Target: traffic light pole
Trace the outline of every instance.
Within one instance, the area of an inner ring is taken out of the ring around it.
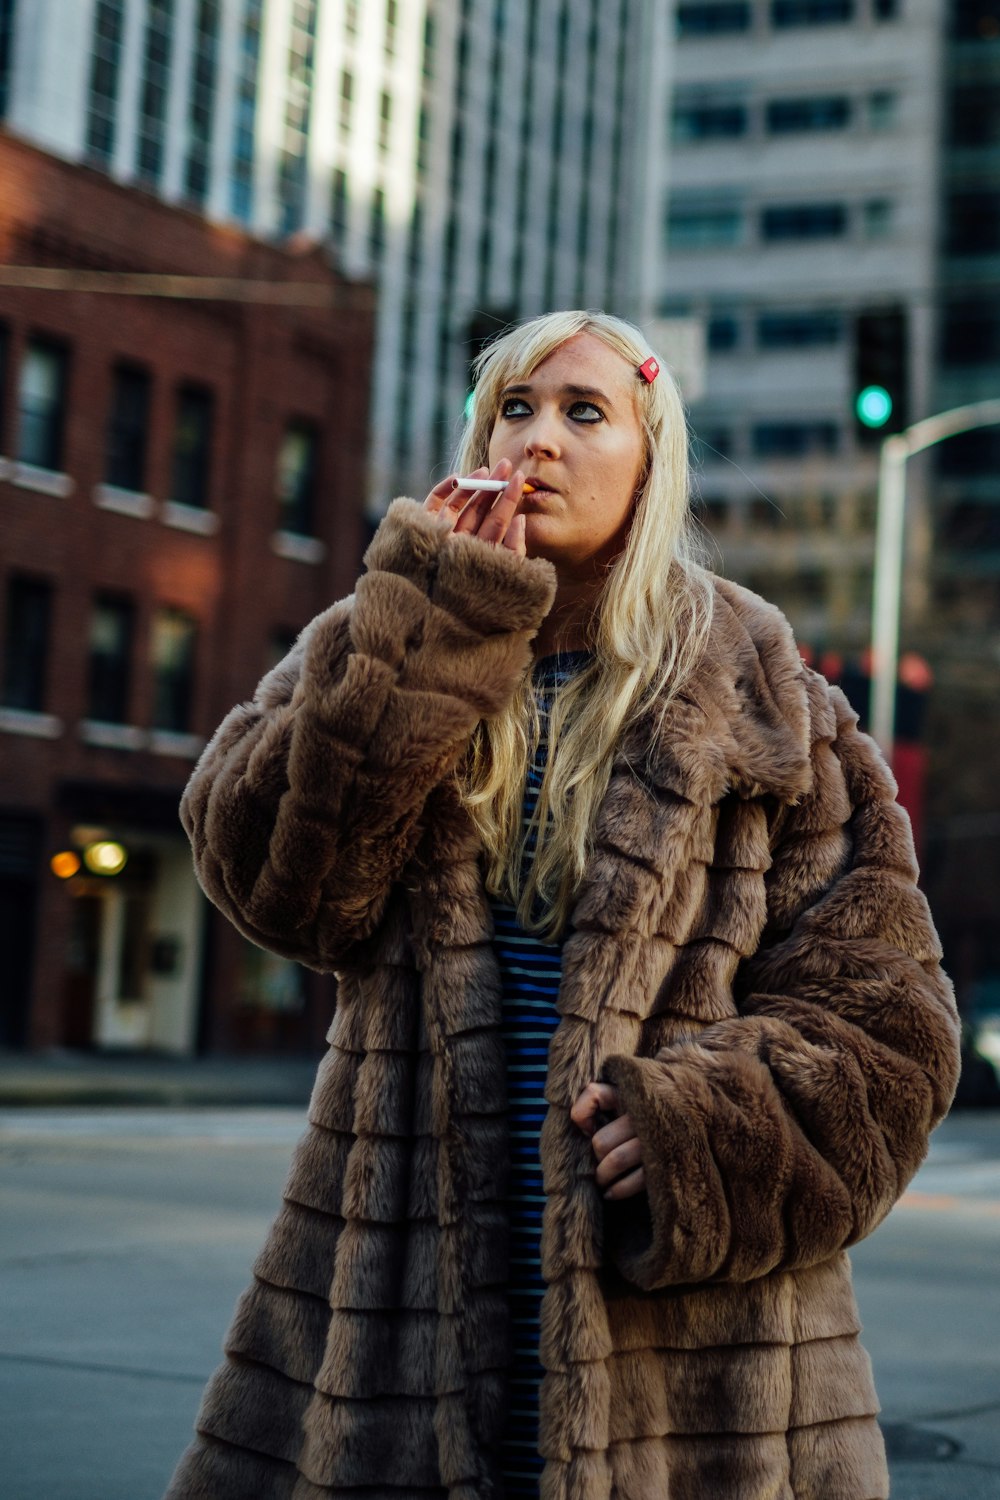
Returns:
[[[872,624],[872,659],[870,713],[871,732],[888,760],[892,757],[895,733],[895,690],[898,662],[898,645],[905,503],[905,465],[911,456],[945,439],[979,427],[1000,424],[1000,399],[978,402],[931,416],[885,439],[881,452],[876,528],[875,567]]]

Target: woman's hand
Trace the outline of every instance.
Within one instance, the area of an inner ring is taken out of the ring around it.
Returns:
[[[509,480],[504,491],[473,491],[455,488],[455,476],[449,476],[431,490],[423,503],[425,509],[439,516],[453,532],[473,535],[492,545],[505,547],[520,556],[526,556],[525,516],[517,513],[525,477],[520,469],[511,474],[510,460],[501,459],[490,474],[491,478]],[[488,470],[484,466],[473,471],[474,477],[487,477]]]
[[[645,1188],[646,1182],[642,1159],[642,1148],[627,1114],[620,1114],[617,1090],[611,1084],[592,1082],[587,1085],[570,1110],[570,1118],[589,1136],[598,1161],[595,1176],[598,1185],[605,1189],[603,1196],[608,1199],[617,1199],[633,1196]],[[598,1116],[602,1113],[612,1113],[618,1116],[599,1128]]]

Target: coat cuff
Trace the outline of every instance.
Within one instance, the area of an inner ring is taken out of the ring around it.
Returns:
[[[673,1065],[647,1058],[618,1055],[606,1059],[601,1075],[617,1089],[621,1112],[628,1114],[642,1147],[646,1191],[627,1199],[608,1201],[606,1219],[610,1256],[626,1279],[647,1292],[669,1285],[706,1281],[720,1267],[728,1241],[728,1217],[725,1196],[708,1144],[704,1122],[675,1071],[684,1071],[685,1064]]]
[[[527,559],[506,548],[485,543],[464,533],[454,534],[417,501],[404,497],[393,500],[363,558],[368,572],[392,573],[405,578],[429,597],[431,603],[455,616],[467,627],[483,635],[536,630],[552,605],[555,592],[555,569],[547,559]]]

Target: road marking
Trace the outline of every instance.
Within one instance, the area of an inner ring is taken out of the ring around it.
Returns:
[[[961,1197],[951,1194],[935,1194],[916,1191],[909,1191],[903,1195],[897,1206],[921,1211],[940,1212],[951,1212],[958,1209],[987,1217],[1000,1217],[1000,1203],[967,1197]]]

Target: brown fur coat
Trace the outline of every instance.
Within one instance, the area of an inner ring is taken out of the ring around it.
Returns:
[[[953,1095],[959,1059],[956,1011],[892,776],[842,694],[802,663],[783,615],[747,589],[717,578],[714,629],[700,668],[668,710],[652,754],[640,732],[618,755],[565,952],[541,1143],[544,1176],[541,1447],[544,1500],[875,1500],[889,1492],[869,1359],[861,1346],[846,1247],[875,1229],[908,1183]],[[492,1500],[500,1495],[494,1448],[506,1401],[505,1082],[499,979],[476,838],[449,778],[477,721],[505,704],[530,661],[530,641],[553,598],[552,566],[446,533],[414,501],[398,500],[374,539],[355,595],[315,617],[288,655],[222,723],[193,772],[181,810],[208,897],[254,942],[341,978],[329,1043],[278,1214],[238,1307],[169,1500]],[[641,1141],[649,1188],[632,1199],[605,1201],[595,1183],[592,1145],[568,1118],[571,1104],[591,1079],[614,1082]]]

